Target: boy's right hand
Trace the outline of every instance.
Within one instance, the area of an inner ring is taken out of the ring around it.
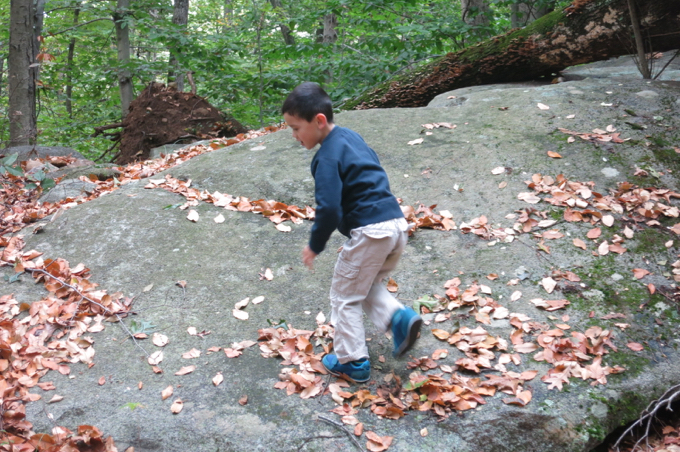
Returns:
[[[302,259],[304,264],[311,270],[313,270],[313,264],[314,260],[317,255],[318,254],[313,251],[312,251],[308,244],[303,250],[302,253]]]

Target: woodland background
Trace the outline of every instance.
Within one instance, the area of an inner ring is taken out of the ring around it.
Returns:
[[[150,82],[172,83],[179,90],[194,90],[226,115],[252,129],[280,121],[279,108],[287,93],[300,82],[312,80],[323,84],[334,100],[350,99],[381,82],[424,61],[459,50],[516,27],[520,27],[554,9],[567,7],[570,1],[538,0],[523,2],[516,0],[294,0],[0,0],[0,142],[1,147],[20,144],[67,145],[94,159],[112,145],[105,135],[92,136],[94,127],[120,122],[130,103]],[[9,101],[13,91],[7,75],[11,27],[22,27],[27,34],[20,43],[35,57],[30,69],[36,77],[35,112],[37,127],[18,141],[10,141]],[[10,12],[32,11],[31,23],[12,21]]]

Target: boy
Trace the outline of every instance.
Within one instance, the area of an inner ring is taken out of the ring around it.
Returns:
[[[370,368],[363,324],[362,310],[380,330],[386,331],[391,327],[394,343],[394,356],[400,357],[413,346],[423,321],[411,308],[405,307],[388,292],[381,282],[396,266],[407,240],[407,223],[396,199],[390,192],[388,178],[375,153],[356,132],[333,124],[332,101],[318,84],[307,82],[296,87],[283,104],[282,113],[287,124],[293,131],[293,137],[309,150],[321,143],[311,162],[311,171],[315,181],[316,216],[308,245],[303,249],[302,258],[305,265],[312,270],[315,257],[322,252],[331,234],[336,228],[348,238],[339,255],[335,268],[330,292],[331,306],[331,322],[335,328],[334,341],[334,354],[326,354],[322,360],[324,367],[334,375],[344,374],[358,382],[369,381]]]

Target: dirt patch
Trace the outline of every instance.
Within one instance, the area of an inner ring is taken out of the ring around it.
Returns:
[[[218,109],[202,98],[192,93],[180,92],[159,83],[152,83],[130,104],[130,111],[124,120],[120,151],[115,160],[117,164],[126,164],[134,161],[147,159],[152,148],[170,143],[189,143],[201,139],[235,136],[240,133],[245,133],[249,130],[236,120],[224,118]]]

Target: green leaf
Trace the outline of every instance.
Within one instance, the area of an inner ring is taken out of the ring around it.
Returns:
[[[5,168],[7,172],[17,177],[22,177],[24,176],[24,172],[22,168],[17,166],[13,167],[7,166]]]
[[[289,328],[285,320],[286,319],[279,319],[279,321],[277,322],[273,322],[272,320],[268,319],[266,319],[269,325],[275,328],[281,327],[287,330],[289,329]]]
[[[41,186],[44,190],[48,190],[56,186],[54,179],[45,177],[41,182]]]
[[[10,154],[2,159],[0,162],[5,166],[10,166],[17,160],[18,156],[18,154]]]
[[[168,205],[164,207],[163,206],[163,210],[167,210],[174,209],[183,205],[185,203],[178,203],[176,204]]]
[[[27,183],[24,187],[25,190],[31,190],[39,188],[37,187],[39,186],[35,183]]]
[[[412,390],[417,389],[423,386],[430,381],[428,380],[430,379],[424,379],[424,380],[414,384],[412,381],[409,381],[404,387],[405,390]]]
[[[433,298],[428,295],[425,295],[414,302],[413,307],[414,311],[420,313],[422,305],[431,310],[440,303],[439,301]]]

